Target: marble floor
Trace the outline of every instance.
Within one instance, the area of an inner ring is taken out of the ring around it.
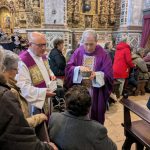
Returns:
[[[106,112],[106,114],[105,127],[107,128],[109,137],[117,144],[118,150],[121,150],[121,148],[123,144],[125,138],[124,133],[123,126],[122,128],[121,123],[123,123],[123,108],[122,104],[119,103],[119,102],[115,102],[117,103],[111,105],[109,109],[110,110]],[[128,98],[134,101],[139,104],[146,109],[147,109],[146,107],[146,103],[150,95],[149,93],[147,93],[143,96],[131,96]],[[133,120],[138,120],[138,117],[134,114],[131,115],[131,116]],[[134,143],[131,150],[135,150],[135,146]]]

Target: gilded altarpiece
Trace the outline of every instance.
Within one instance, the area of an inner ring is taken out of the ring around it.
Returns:
[[[112,29],[114,26],[116,20],[115,19],[115,0],[77,0],[71,1],[73,0],[68,0],[67,5],[67,19],[68,27],[71,28],[76,28],[83,29],[87,28],[102,29],[108,29],[108,28]]]
[[[11,33],[14,27],[15,10],[15,5],[13,1],[9,1],[9,2],[5,0],[0,0],[0,28],[1,28],[3,32],[10,33]]]
[[[120,0],[73,0],[68,0],[67,3],[67,22],[68,28],[73,30],[73,48],[75,48],[79,42],[81,37],[82,32],[86,29],[91,29],[91,28],[96,30],[99,36],[98,42],[102,44],[103,44],[108,41],[111,41],[112,39],[112,34],[113,30],[118,28],[119,27],[120,11]]]

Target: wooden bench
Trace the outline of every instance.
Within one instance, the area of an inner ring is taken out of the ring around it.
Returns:
[[[122,147],[122,150],[130,150],[133,143],[136,143],[136,150],[143,150],[144,146],[149,150],[150,148],[150,111],[145,109],[134,102],[128,99],[126,95],[126,99],[124,95],[124,97],[120,102],[124,107],[124,123],[122,124],[124,128],[124,133],[126,137],[125,141]],[[131,116],[130,112],[132,112],[138,116],[139,116],[141,120],[135,121],[131,121]]]

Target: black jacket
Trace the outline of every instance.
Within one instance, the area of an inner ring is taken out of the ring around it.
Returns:
[[[65,58],[62,53],[61,51],[56,48],[55,48],[53,49],[52,49],[50,53],[48,58],[50,67],[53,72],[55,76],[64,76],[65,74],[65,70],[66,62]]]
[[[42,142],[37,139],[34,129],[30,127],[29,126],[22,112],[19,102],[10,90],[10,89],[5,83],[4,79],[1,74],[0,77],[0,150],[50,150],[50,149],[49,145]]]

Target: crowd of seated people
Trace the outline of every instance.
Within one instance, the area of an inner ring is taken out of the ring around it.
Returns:
[[[134,52],[132,52],[132,60],[136,67],[135,67],[130,71],[130,75],[128,79],[128,85],[133,85],[133,91],[132,89],[134,95],[138,95],[140,91],[141,95],[144,95],[145,93],[145,91],[146,85],[150,77],[150,73],[149,73],[147,65],[143,58],[144,54],[144,50],[143,48],[139,48]],[[141,90],[137,87],[142,86]]]
[[[57,147],[52,143],[44,142],[39,141],[34,131],[34,127],[38,124],[47,119],[47,117],[43,114],[38,114],[33,116],[29,116],[27,100],[26,102],[25,98],[21,94],[19,87],[16,86],[15,76],[18,70],[17,68],[19,59],[17,55],[11,51],[3,50],[1,47],[0,51],[1,57],[4,56],[1,60],[1,71],[2,69],[0,84],[0,103],[1,101],[0,110],[0,115],[1,119],[0,124],[0,149],[5,150],[5,149],[10,150],[22,150],[26,149],[33,150],[48,150],[50,149],[57,150],[57,148],[69,150],[78,148],[78,150],[83,149],[89,150],[94,148],[96,150],[102,149],[111,150],[117,150],[116,144],[107,136],[107,131],[105,127],[99,123],[90,119],[88,116],[89,114],[91,103],[91,97],[86,87],[78,86],[73,87],[67,92],[65,96],[66,104],[66,111],[63,113],[52,113],[49,125],[50,126],[49,130],[49,134],[50,138],[57,146]],[[58,130],[57,128],[60,124],[62,128],[67,129],[64,122],[70,118],[70,123],[69,122],[67,131],[63,132],[67,134],[65,137],[63,133],[58,135],[58,140],[55,141],[55,133],[57,136],[57,130],[61,132],[60,127]],[[62,123],[60,118],[68,114],[68,118],[66,117]],[[70,124],[71,123],[73,128],[70,128]],[[96,137],[95,138],[95,133],[98,133]],[[62,143],[65,145],[61,144],[62,141],[67,141]],[[81,127],[86,130],[81,130]],[[60,123],[54,122],[56,120]],[[76,133],[76,136],[73,135]],[[80,139],[77,137],[80,136]],[[71,138],[67,136],[73,137]]]
[[[115,96],[116,93],[112,93],[110,96],[111,98],[115,100],[121,96],[123,92],[128,92],[129,95],[137,95],[139,94],[144,95],[146,89],[146,92],[150,92],[150,72],[149,68],[150,64],[150,50],[146,50],[143,48],[138,48],[133,51],[132,52],[132,48],[126,43],[126,39],[122,39],[122,41],[116,45],[116,49],[114,52],[113,50],[111,42],[107,42],[105,45],[105,48],[109,54],[112,60],[113,66],[114,84],[114,88],[118,81],[119,89],[119,95]]]
[[[3,150],[54,150],[58,150],[56,146],[53,143],[49,142],[41,142],[36,136],[34,128],[30,127],[28,119],[26,118],[22,108],[23,105],[21,103],[23,102],[11,91],[15,90],[10,86],[9,78],[10,80],[10,73],[11,71],[12,77],[16,74],[16,68],[12,67],[17,67],[15,63],[11,65],[13,66],[7,65],[7,59],[9,58],[9,54],[5,52],[7,52],[8,51],[1,48],[3,47],[0,47],[0,149]],[[14,92],[17,93],[17,91]]]
[[[60,149],[71,150],[75,149],[80,150],[84,149],[89,150],[93,149],[98,150],[104,149],[109,150],[116,150],[117,148],[115,143],[108,137],[107,133],[107,129],[100,123],[91,119],[90,118],[92,101],[90,90],[85,87],[80,85],[76,85],[68,89],[63,100],[64,101],[58,101],[57,105],[59,106],[61,102],[63,102],[63,110],[58,112],[53,112],[50,117],[50,118],[43,113],[31,115],[29,103],[27,99],[32,97],[34,95],[27,95],[26,93],[27,98],[23,98],[22,92],[16,83],[15,77],[18,72],[18,68],[19,56],[13,52],[5,50],[0,47],[0,68],[1,72],[0,77],[0,124],[0,149],[5,150],[22,150],[26,149],[41,150],[48,150],[50,149],[55,150]],[[133,86],[133,91],[136,92],[139,83],[138,80],[146,80],[145,84],[145,88],[149,86],[148,82],[150,77],[149,72],[147,66],[149,63],[149,51],[143,59],[143,49],[139,49],[132,55],[130,47],[126,42],[127,41],[122,40],[116,47],[116,52],[114,49],[111,42],[106,43],[105,48],[109,54],[112,60],[113,66],[113,70],[114,80],[119,81],[119,95],[122,95],[123,91],[126,86],[126,81],[128,87],[131,83]],[[53,68],[54,64],[49,66],[51,70],[55,73],[56,77],[65,76],[65,70],[66,62],[62,52],[64,41],[60,39],[56,39],[54,42],[54,48],[49,55],[50,59],[54,58],[54,63],[58,65]],[[48,120],[49,119],[48,127],[49,137],[52,142],[46,141],[40,141],[37,137],[35,132],[35,128],[40,124]],[[39,44],[34,40],[36,39],[33,35],[30,48],[27,50],[32,50],[33,46],[39,52],[43,55],[46,45],[46,39],[42,36],[44,42]],[[17,41],[21,38],[16,38],[17,34],[11,39],[17,40],[15,44],[19,45],[20,43]],[[134,82],[130,79],[137,74],[137,77],[134,78]],[[36,59],[40,60],[40,56],[36,56]],[[112,98],[115,94],[112,91]],[[31,74],[30,70],[26,74]],[[61,82],[61,86],[63,86],[63,82]],[[40,35],[36,33],[35,36]],[[37,54],[33,52],[33,55]],[[29,83],[29,79],[26,81]],[[55,98],[49,95],[53,99]]]

